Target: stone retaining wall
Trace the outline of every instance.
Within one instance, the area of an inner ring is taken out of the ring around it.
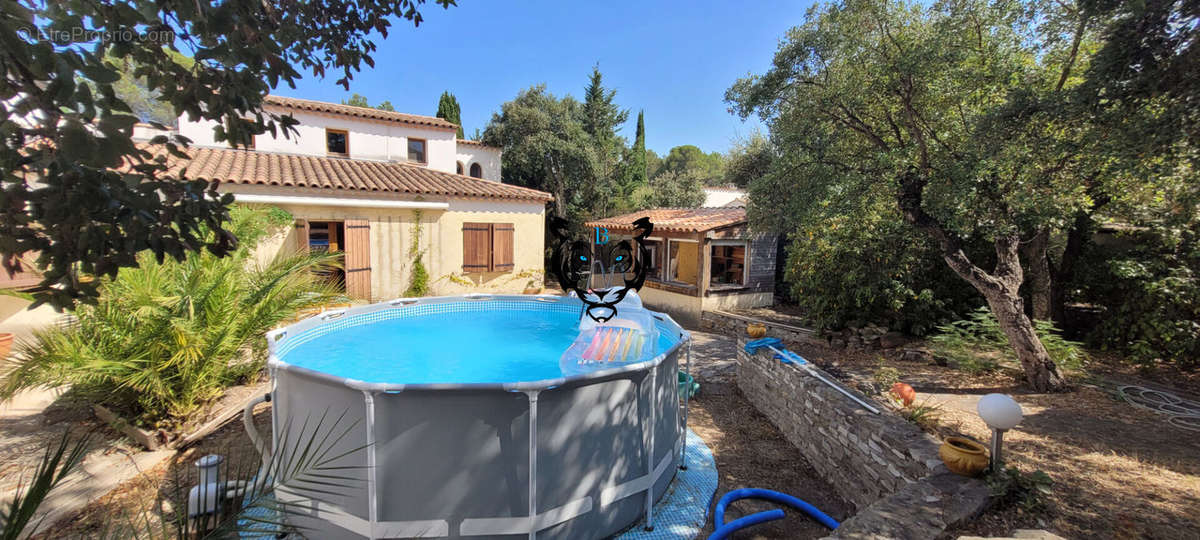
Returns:
[[[725,311],[705,311],[701,314],[700,325],[701,330],[733,336],[744,336],[746,325],[750,323],[763,324],[767,329],[767,336],[779,338],[788,343],[818,345],[834,349],[847,349],[857,351],[871,351],[901,347],[909,343],[909,338],[900,332],[890,331],[886,328],[871,324],[861,327],[852,327],[834,331],[820,332],[814,329],[785,324]]]
[[[859,514],[845,521],[835,534],[840,538],[876,534],[892,538],[934,538],[944,528],[981,511],[988,502],[987,488],[981,481],[960,477],[948,472],[938,456],[939,441],[889,410],[881,403],[873,402],[882,414],[873,414],[801,369],[778,362],[770,351],[761,351],[753,355],[744,352],[745,337],[738,339],[738,385],[748,400],[777,426],[788,440],[804,454],[808,462],[848,501],[855,505]]]
[[[748,317],[724,311],[704,311],[701,316],[700,329],[704,331],[735,337],[744,337],[746,333],[746,325],[752,323],[761,323],[767,328],[767,336],[779,338],[786,343],[797,344],[827,345],[827,340],[812,329],[790,325]]]

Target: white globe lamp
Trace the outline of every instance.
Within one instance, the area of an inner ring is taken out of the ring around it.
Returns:
[[[992,430],[991,461],[992,470],[998,470],[1001,466],[1001,448],[1003,433],[1008,430],[1014,428],[1023,418],[1023,412],[1019,404],[1011,397],[1005,394],[994,393],[983,396],[979,401],[977,407],[978,414]]]

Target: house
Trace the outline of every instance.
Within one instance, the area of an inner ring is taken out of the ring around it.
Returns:
[[[256,135],[251,149],[235,149],[214,140],[214,122],[179,118],[178,132],[192,140],[187,159],[166,156],[173,173],[186,169],[187,177],[220,182],[220,191],[232,194],[238,203],[269,205],[284,209],[295,217],[295,225],[259,245],[257,257],[267,259],[286,249],[322,249],[343,252],[344,269],[338,277],[349,295],[368,301],[402,296],[411,283],[411,272],[418,252],[428,273],[431,293],[520,292],[528,281],[542,282],[545,209],[552,196],[544,192],[501,183],[500,149],[455,138],[457,126],[440,118],[268,95],[263,108],[292,116],[300,122],[291,138]],[[155,134],[148,126],[138,126],[134,138],[147,139]],[[142,148],[155,149],[147,141]]]
[[[719,207],[715,208],[656,208],[588,222],[586,227],[605,229],[610,239],[629,238],[633,231],[632,222],[641,217],[648,217],[655,227],[646,244],[650,254],[648,278],[639,294],[646,305],[669,313],[678,321],[691,325],[698,324],[701,312],[708,310],[721,310],[766,306],[773,304],[778,235],[749,231],[745,207]]]

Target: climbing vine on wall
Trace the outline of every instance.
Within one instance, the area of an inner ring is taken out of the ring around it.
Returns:
[[[423,251],[420,247],[420,240],[422,229],[422,212],[414,209],[413,214],[414,222],[411,245],[409,253],[412,258],[412,268],[410,285],[404,294],[409,297],[423,296],[429,293],[429,274],[423,263]]]

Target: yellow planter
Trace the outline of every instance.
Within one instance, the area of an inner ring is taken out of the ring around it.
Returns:
[[[939,456],[950,471],[960,475],[971,477],[977,476],[985,470],[989,464],[988,452],[985,446],[974,441],[960,437],[948,437],[939,448]]]
[[[752,323],[748,324],[746,330],[749,337],[757,339],[766,336],[766,328],[764,324],[758,323]]]

